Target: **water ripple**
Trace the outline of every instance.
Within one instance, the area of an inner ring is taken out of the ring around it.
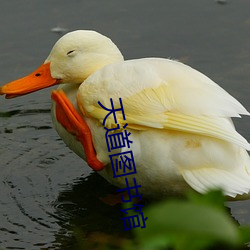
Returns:
[[[27,110],[13,110],[5,112],[0,112],[0,117],[6,117],[21,116],[25,116],[33,114],[44,114],[52,112],[49,110],[51,109],[29,109]]]

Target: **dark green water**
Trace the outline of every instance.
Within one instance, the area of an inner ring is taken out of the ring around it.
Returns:
[[[70,31],[77,29],[91,29],[96,30],[110,37],[119,47],[127,59],[153,56],[178,59],[205,73],[243,103],[246,108],[250,111],[250,82],[250,0],[228,0],[227,4],[221,5],[212,0],[137,0],[119,1],[75,0],[69,1],[63,0],[45,1],[31,0],[13,0],[0,2],[0,85],[26,75],[43,63],[54,43],[61,35],[50,30],[58,26]],[[50,88],[30,95],[10,100],[0,99],[0,249],[76,249],[72,232],[76,228],[81,228],[86,241],[98,232],[110,235],[124,236],[119,206],[110,207],[98,199],[110,193],[114,193],[116,189],[92,172],[81,159],[67,149],[54,130],[50,118]],[[250,201],[229,203],[233,215],[242,224],[250,224]],[[238,131],[250,141],[250,118],[244,118],[236,121]]]

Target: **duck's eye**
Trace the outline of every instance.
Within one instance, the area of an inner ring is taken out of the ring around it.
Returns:
[[[67,53],[68,56],[73,54],[75,51],[76,50],[71,50],[68,52]]]

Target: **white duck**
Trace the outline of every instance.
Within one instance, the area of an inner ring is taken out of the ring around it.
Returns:
[[[201,73],[179,62],[167,59],[151,58],[124,61],[121,53],[114,43],[108,38],[94,31],[79,30],[69,33],[58,40],[44,64],[28,76],[4,85],[0,90],[0,94],[5,94],[9,98],[29,93],[58,83],[71,83],[59,86],[62,91],[53,92],[52,97],[55,101],[52,108],[53,122],[57,131],[66,144],[111,183],[120,187],[125,187],[124,177],[114,178],[110,162],[105,136],[105,131],[102,122],[107,112],[99,106],[98,100],[106,107],[110,107],[110,98],[112,98],[115,108],[120,108],[119,98],[122,99],[126,120],[122,119],[121,113],[117,114],[118,124],[122,126],[127,123],[126,131],[131,132],[129,139],[133,142],[130,146],[134,156],[137,174],[126,176],[131,184],[134,177],[141,186],[140,193],[150,196],[159,196],[171,194],[181,194],[190,186],[195,190],[202,193],[211,188],[222,188],[225,194],[231,197],[247,195],[250,189],[250,165],[249,156],[246,150],[250,150],[250,145],[235,129],[230,117],[240,117],[240,114],[249,115],[245,108],[235,99],[210,79]],[[105,124],[109,129],[117,126],[110,115]],[[115,149],[116,154],[122,149]],[[129,149],[123,147],[122,152]],[[62,92],[66,93],[67,99]]]

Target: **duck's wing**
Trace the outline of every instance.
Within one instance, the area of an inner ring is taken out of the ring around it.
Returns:
[[[245,108],[234,98],[211,80],[201,73],[181,63],[175,61],[164,59],[153,59],[147,59],[133,60],[108,66],[97,72],[87,79],[81,86],[78,93],[78,103],[85,115],[95,118],[102,122],[109,112],[101,107],[98,103],[99,101],[104,107],[111,108],[110,99],[111,97],[115,108],[119,110],[120,106],[119,98],[122,99],[126,120],[124,121],[121,111],[116,113],[117,123],[122,124],[128,123],[128,127],[140,130],[151,128],[174,130],[208,136],[230,142],[238,145],[250,150],[250,145],[240,134],[236,132],[232,123],[229,117],[240,117],[240,114],[249,115]],[[113,115],[109,115],[105,122],[106,127],[116,127]]]

